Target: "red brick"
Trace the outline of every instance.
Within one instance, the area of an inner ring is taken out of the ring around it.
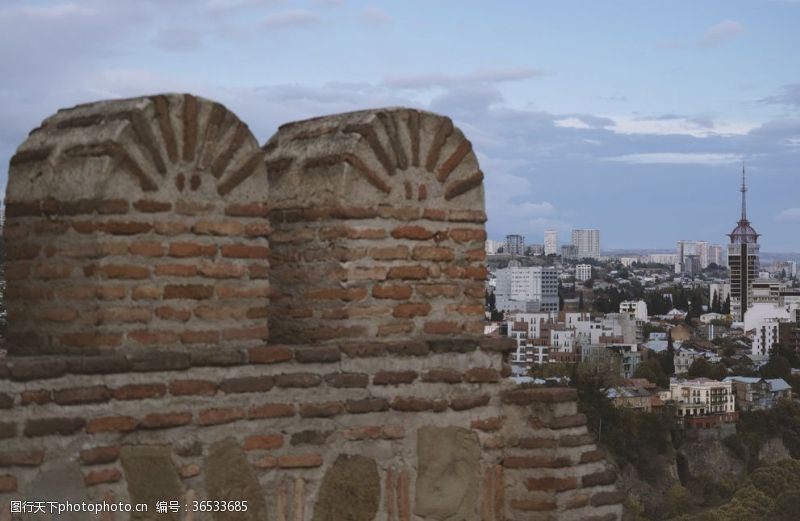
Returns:
[[[240,278],[244,276],[246,269],[244,265],[225,263],[218,263],[210,264],[206,263],[199,266],[199,272],[201,276],[212,278]]]
[[[403,426],[382,425],[384,426],[370,426],[345,429],[343,433],[346,439],[351,440],[378,439],[399,439],[403,438],[405,434],[405,430]]]
[[[461,324],[455,322],[445,321],[438,321],[434,322],[427,322],[424,324],[423,331],[428,334],[453,334],[461,331]]]
[[[454,253],[450,248],[427,246],[416,246],[412,251],[412,258],[415,260],[424,260],[442,262],[447,262],[452,261],[455,257]]]
[[[236,258],[257,258],[266,259],[269,254],[269,248],[265,246],[253,246],[241,244],[235,245],[223,245],[221,249],[221,253],[223,257]]]
[[[194,284],[188,284],[186,285],[167,285],[164,289],[164,299],[190,299],[199,300],[211,298],[214,293],[214,287],[210,286]]]
[[[267,264],[250,264],[248,267],[249,278],[254,279],[264,279],[269,278],[270,266]]]
[[[346,411],[351,414],[361,414],[385,411],[389,409],[389,404],[387,400],[383,398],[364,398],[366,399],[354,400],[347,400],[345,404]]]
[[[420,226],[402,226],[392,230],[391,235],[396,239],[426,240],[433,238],[436,233]]]
[[[184,380],[173,380],[169,382],[169,390],[171,395],[178,396],[194,395],[201,396],[211,396],[217,393],[217,384],[214,382],[206,380],[192,379],[188,379]]]
[[[229,408],[221,408],[209,409],[199,412],[198,424],[203,426],[223,424],[232,422],[245,417],[245,410],[239,407],[233,407]]]
[[[484,248],[478,248],[476,249],[469,250],[465,252],[465,258],[470,261],[485,261],[486,257],[486,252]]]
[[[84,477],[84,481],[87,486],[92,486],[105,483],[119,482],[122,476],[119,470],[115,468],[109,468],[105,469],[91,471]]]
[[[114,285],[106,283],[96,288],[96,297],[101,300],[120,300],[125,298],[126,292],[126,285]]]
[[[415,327],[413,322],[405,321],[407,322],[398,322],[387,324],[383,324],[378,327],[378,336],[388,336],[405,333],[410,333],[414,331]]]
[[[179,264],[176,263],[172,264],[161,264],[154,267],[154,275],[161,276],[192,277],[197,275],[198,269],[196,265],[192,264]]]
[[[99,272],[105,277],[113,279],[144,279],[150,277],[150,271],[148,267],[133,265],[104,265],[99,268]]]
[[[472,228],[458,228],[449,230],[449,235],[454,241],[462,243],[467,242],[482,242],[486,240],[486,233],[484,229]]]
[[[266,298],[270,296],[270,291],[269,286],[257,285],[251,283],[244,286],[217,286],[217,296],[221,299],[233,299],[256,298]]]
[[[290,404],[271,403],[252,407],[248,412],[248,418],[253,419],[291,417],[295,415],[295,410],[294,405]]]
[[[367,290],[364,288],[328,288],[311,291],[306,293],[306,298],[320,300],[331,300],[354,301],[363,300],[367,295]]]
[[[293,352],[290,348],[283,346],[263,346],[248,349],[248,359],[251,364],[269,364],[292,360],[293,356]]]
[[[212,244],[188,243],[180,242],[170,244],[168,252],[169,255],[175,257],[213,257],[217,251],[217,246]]]
[[[602,471],[591,474],[582,475],[582,488],[588,488],[597,486],[612,485],[617,482],[617,473],[612,469]],[[585,463],[582,460],[581,463]]]
[[[40,404],[44,404],[48,403],[52,400],[52,396],[51,391],[47,390],[35,390],[31,391],[25,391],[21,392],[21,405],[27,405],[31,403]]]
[[[610,492],[600,492],[593,495],[590,501],[592,506],[596,507],[601,506],[617,504],[622,503],[625,499],[627,494],[623,491],[614,491]]]
[[[378,371],[373,377],[373,385],[395,385],[412,383],[418,376],[417,372],[409,370],[403,371]]]
[[[105,232],[114,235],[132,235],[145,233],[151,230],[153,226],[149,223],[139,222],[108,221],[102,224],[98,227]]]
[[[417,293],[426,297],[438,297],[442,296],[451,298],[459,296],[461,292],[461,290],[459,286],[455,284],[420,284],[415,286]]]
[[[7,249],[6,255],[9,260],[27,260],[35,258],[41,250],[41,246],[29,243],[18,243],[12,248]]]
[[[309,468],[322,466],[323,461],[322,456],[317,453],[309,453],[311,454],[289,455],[278,456],[278,466],[281,468]]]
[[[489,395],[483,394],[471,394],[469,395],[464,395],[453,398],[450,402],[450,407],[454,410],[459,411],[488,405],[490,399]]]
[[[279,448],[283,446],[284,442],[283,436],[280,434],[275,434],[273,435],[259,435],[247,437],[244,441],[243,447],[245,451],[260,450],[269,450]]]
[[[137,210],[144,213],[156,213],[165,212],[171,210],[172,204],[168,202],[163,202],[151,200],[138,200],[133,203],[133,207]]]
[[[111,416],[92,419],[88,424],[86,429],[89,434],[92,434],[100,432],[129,432],[135,430],[138,425],[138,421],[134,418],[130,416]]]
[[[45,454],[45,450],[30,450],[28,451],[0,451],[0,467],[24,466],[25,467],[38,466],[43,462]]]
[[[431,305],[427,303],[406,303],[395,306],[392,315],[396,318],[411,318],[421,316],[427,316],[431,310]]]
[[[266,340],[269,335],[268,326],[264,325],[265,326],[258,326],[246,328],[240,328],[226,329],[222,331],[222,340]]]
[[[571,466],[572,462],[570,458],[562,456],[560,457],[549,455],[536,455],[532,456],[507,456],[504,460],[503,465],[507,468],[523,469],[530,468],[561,468]]]
[[[272,233],[272,228],[269,223],[263,222],[257,222],[253,223],[250,223],[245,226],[244,233],[247,237],[269,237]]]
[[[90,465],[113,463],[119,458],[120,452],[120,446],[118,445],[111,446],[95,447],[90,449],[80,450],[80,459],[83,464]]]
[[[173,331],[155,331],[143,330],[141,331],[132,331],[128,332],[128,338],[138,343],[148,345],[167,345],[176,343],[180,339],[177,333]]]
[[[94,386],[90,387],[83,387],[66,389],[54,391],[53,396],[54,401],[60,405],[72,405],[79,404],[100,403],[108,401],[111,396],[111,390],[104,386]]]
[[[471,383],[497,383],[500,379],[500,375],[497,370],[489,368],[474,367],[464,372],[464,381]]]
[[[377,248],[372,248],[368,250],[367,255],[373,259],[378,260],[401,260],[408,259],[409,255],[409,250],[407,246],[401,246],[393,246]]]
[[[412,289],[411,286],[404,284],[397,284],[395,285],[373,286],[372,296],[379,299],[386,299],[405,300],[411,297],[412,293]]]
[[[219,340],[219,331],[215,330],[208,330],[202,331],[192,330],[182,331],[180,336],[182,344],[199,344],[203,343],[208,344],[216,344]]]
[[[155,313],[157,317],[163,320],[186,322],[192,317],[192,310],[175,308],[164,306],[156,308]]]
[[[344,404],[341,402],[324,402],[322,403],[309,403],[300,405],[299,412],[301,417],[314,418],[324,418],[331,417],[344,412]]]
[[[415,280],[419,280],[428,278],[429,274],[428,268],[421,266],[416,266],[412,265],[410,266],[397,266],[390,268],[387,274],[387,278],[392,279]]]
[[[132,290],[132,300],[156,300],[161,298],[162,292],[161,287],[147,284],[144,284],[135,286]]]
[[[66,264],[62,264],[48,263],[35,267],[33,271],[33,277],[38,279],[49,280],[69,278],[74,270],[74,266]]]
[[[36,315],[37,320],[52,322],[70,322],[74,320],[78,317],[78,311],[73,308],[45,308],[37,312]]]
[[[122,334],[110,333],[69,333],[61,336],[61,342],[68,347],[91,348],[116,347],[121,344]]]
[[[472,420],[471,424],[471,428],[487,432],[493,432],[499,430],[502,426],[502,421],[503,421],[501,417],[490,417],[488,418]]]
[[[603,450],[593,450],[582,453],[580,459],[580,463],[588,463],[600,461],[605,460],[606,456]]]
[[[369,376],[364,373],[333,373],[325,376],[325,381],[329,386],[337,388],[366,388],[369,382]]]
[[[164,255],[165,249],[161,243],[157,242],[135,242],[130,244],[129,249],[129,253],[133,255],[138,255],[152,257],[158,257]]]
[[[195,234],[204,235],[209,234],[219,236],[237,236],[242,234],[244,230],[244,225],[240,222],[235,220],[231,220],[220,222],[201,220],[194,224],[192,230]]]
[[[220,389],[226,393],[238,393],[267,392],[274,386],[274,380],[272,376],[267,375],[265,376],[256,376],[232,378],[224,380],[220,383]]]
[[[141,422],[141,427],[144,429],[160,429],[177,427],[186,425],[190,423],[192,419],[192,413],[188,412],[168,412],[166,413],[151,413],[146,415]]]
[[[427,398],[406,396],[398,396],[393,399],[390,405],[393,410],[408,412],[419,412],[433,409],[434,405],[433,401]]]
[[[166,386],[163,384],[130,384],[114,389],[113,394],[114,399],[123,401],[128,400],[137,400],[155,398],[164,396],[166,392]]]
[[[559,446],[559,440],[554,438],[532,437],[526,437],[518,440],[517,444],[520,448],[527,449],[552,448]]]
[[[180,222],[156,222],[153,227],[154,232],[162,235],[173,236],[181,234],[187,232],[188,228],[187,224]]]
[[[0,475],[0,494],[5,493],[12,493],[17,491],[17,480],[15,476],[5,474],[7,475]]]
[[[150,321],[151,317],[151,311],[147,308],[125,307],[118,307],[116,308],[106,308],[102,309],[97,312],[98,324],[116,324],[139,323],[146,323]]]

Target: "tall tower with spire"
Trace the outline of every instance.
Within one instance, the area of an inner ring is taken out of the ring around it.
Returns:
[[[758,234],[751,225],[747,218],[746,211],[746,194],[747,190],[745,176],[745,167],[743,162],[742,167],[741,204],[741,217],[733,231],[729,234],[730,242],[728,246],[728,263],[730,271],[730,284],[731,312],[736,320],[743,321],[745,313],[752,303],[752,284],[758,275],[759,263],[759,253]]]

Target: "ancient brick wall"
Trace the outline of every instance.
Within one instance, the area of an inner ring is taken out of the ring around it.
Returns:
[[[72,353],[85,355],[171,348],[195,349],[205,346],[220,350],[249,341],[256,344],[267,339],[266,300],[268,289],[268,221],[264,219],[267,182],[261,151],[246,125],[221,105],[189,95],[170,95],[83,105],[56,113],[31,133],[11,160],[7,190],[5,238],[10,259],[5,268],[9,319],[8,341],[12,354]]]
[[[32,134],[12,161],[8,194],[9,306],[12,310],[9,358],[0,361],[0,521],[40,517],[10,512],[13,500],[147,502],[150,514],[104,513],[102,521],[136,519],[322,521],[427,520],[620,519],[622,495],[616,490],[616,474],[592,440],[570,389],[521,389],[505,378],[507,341],[482,337],[484,209],[480,170],[467,142],[447,118],[404,109],[355,113],[286,125],[259,151],[238,119],[218,105],[188,96],[171,95],[95,104],[60,112]],[[194,500],[247,501],[248,512],[193,512]],[[195,244],[196,257],[177,257],[169,253],[175,244]],[[179,512],[154,514],[155,501],[179,501]],[[57,308],[76,311],[60,322],[41,311]],[[88,344],[72,345],[68,335],[83,335]],[[153,287],[147,299],[135,297],[141,286]],[[67,297],[89,287],[81,300]],[[277,292],[271,304],[266,295],[270,286]],[[267,342],[267,314],[274,337]],[[130,270],[142,277],[115,276]],[[118,339],[106,346],[98,337]]]

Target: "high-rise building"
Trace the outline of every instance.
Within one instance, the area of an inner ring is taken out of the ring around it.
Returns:
[[[681,240],[677,242],[677,254],[680,273],[685,274],[694,275],[699,273],[699,271],[707,267],[709,263],[709,250],[707,241],[691,241]]]
[[[592,277],[592,266],[588,264],[577,264],[575,270],[575,277],[577,281],[582,282],[589,281]]]
[[[495,292],[497,309],[504,311],[539,312],[558,312],[558,271],[552,267],[520,267],[517,262],[512,262],[508,268],[497,270]]]
[[[544,255],[558,255],[558,234],[557,230],[551,230],[545,230],[544,235]]]
[[[741,217],[733,231],[729,234],[730,242],[728,246],[728,262],[730,273],[731,297],[731,312],[736,320],[743,321],[745,313],[752,303],[752,283],[757,278],[759,271],[759,246],[757,242],[759,236],[749,222],[746,215],[746,192],[745,173],[744,165],[742,170],[741,203]]]
[[[717,244],[713,244],[708,246],[708,262],[709,264],[713,263],[719,266],[725,266],[725,258],[723,254],[723,249],[722,245]]]
[[[572,231],[571,244],[577,248],[577,258],[589,258],[598,259],[600,256],[600,231],[596,229],[574,229]]]
[[[485,242],[485,250],[487,255],[496,254],[497,252],[504,244],[502,241],[499,241],[488,239]]]
[[[520,235],[512,234],[506,236],[505,244],[504,253],[509,254],[513,256],[523,256],[525,252],[524,236]]]

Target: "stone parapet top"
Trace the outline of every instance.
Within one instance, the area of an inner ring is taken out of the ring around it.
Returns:
[[[187,370],[193,367],[222,367],[271,364],[291,361],[302,364],[336,363],[344,357],[359,358],[390,356],[424,356],[443,353],[468,353],[478,350],[490,353],[506,352],[513,348],[513,340],[503,338],[467,337],[461,338],[384,342],[356,342],[325,346],[311,345],[270,345],[234,350],[157,351],[147,350],[135,352],[90,356],[11,356],[0,360],[0,380],[26,381],[56,378],[69,374],[78,375],[173,371]]]

